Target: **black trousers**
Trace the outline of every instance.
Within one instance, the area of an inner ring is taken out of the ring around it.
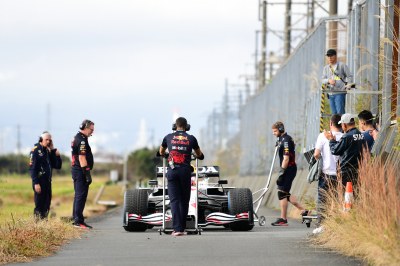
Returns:
[[[84,222],[84,218],[83,213],[85,206],[88,194],[89,186],[86,181],[84,177],[81,169],[72,169],[72,176],[74,184],[74,191],[75,191],[73,207],[73,218],[75,223],[82,223]]]
[[[173,169],[169,169],[167,173],[168,185],[168,193],[171,207],[173,228],[177,232],[183,232],[186,227],[186,220],[188,212],[189,206],[190,197],[191,189],[191,171],[190,167],[182,166],[184,167],[176,167]]]
[[[352,182],[353,186],[353,187],[357,187],[358,183],[358,169],[354,167],[349,167],[349,168],[341,170],[342,183],[345,188],[347,182]]]
[[[51,181],[47,180],[40,183],[39,183],[41,187],[41,193],[37,193],[34,188],[34,184],[32,184],[33,189],[34,193],[34,200],[35,204],[34,213],[35,216],[41,219],[46,219],[48,216],[50,208],[52,196],[52,192]]]

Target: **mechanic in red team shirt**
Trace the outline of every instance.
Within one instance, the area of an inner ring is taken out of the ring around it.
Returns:
[[[278,137],[277,143],[281,169],[280,169],[278,178],[276,182],[278,191],[278,197],[280,202],[281,212],[281,217],[271,224],[273,226],[287,226],[287,215],[288,201],[292,204],[297,208],[302,211],[302,215],[304,216],[308,214],[308,210],[306,210],[297,202],[295,197],[289,193],[292,185],[292,184],[297,172],[297,166],[295,160],[295,144],[291,136],[288,135],[285,131],[284,124],[279,121],[272,125],[272,131],[274,136]]]
[[[168,161],[169,168],[166,175],[168,180],[168,193],[172,212],[173,236],[181,236],[185,234],[186,222],[186,218],[188,213],[191,189],[191,176],[192,168],[190,164],[192,150],[194,150],[197,158],[203,160],[204,156],[195,137],[186,133],[190,128],[190,126],[185,118],[179,116],[176,120],[176,131],[165,136],[160,147],[159,152],[160,156],[164,156],[167,148],[169,152]]]

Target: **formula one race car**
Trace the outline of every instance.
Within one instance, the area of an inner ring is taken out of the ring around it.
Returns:
[[[201,234],[201,228],[211,225],[229,228],[233,231],[248,231],[252,229],[254,225],[254,217],[252,192],[247,188],[238,188],[223,186],[227,184],[227,180],[219,180],[219,166],[204,166],[198,167],[198,160],[196,160],[196,166],[192,175],[192,189],[189,209],[189,213],[187,217],[187,233],[192,230],[196,233]],[[166,179],[165,175],[169,168],[165,167],[165,161],[163,166],[157,167],[157,177],[163,177],[161,186],[157,180],[149,180],[150,188],[142,188],[127,190],[124,195],[123,216],[123,228],[127,231],[144,231],[158,225],[161,229],[160,232],[172,231],[172,218],[168,195],[168,188],[165,184]]]

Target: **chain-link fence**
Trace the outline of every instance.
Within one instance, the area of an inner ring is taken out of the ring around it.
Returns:
[[[260,92],[249,97],[240,109],[240,129],[238,133],[240,148],[240,175],[262,175],[268,172],[271,165],[276,138],[272,135],[271,125],[277,121],[282,121],[288,134],[292,136],[296,144],[297,162],[299,167],[303,169],[307,164],[302,153],[313,147],[321,128],[329,129],[326,122],[330,116],[328,108],[324,108],[326,104],[321,103],[321,83],[322,69],[325,64],[325,53],[328,48],[336,48],[338,55],[338,60],[347,64],[354,76],[357,87],[346,95],[346,112],[356,115],[363,109],[370,109],[372,113],[381,117],[382,130],[374,148],[376,153],[391,152],[398,132],[397,127],[393,128],[393,110],[399,112],[398,95],[390,91],[394,81],[398,92],[398,80],[389,74],[392,68],[384,67],[392,64],[393,55],[388,52],[396,42],[396,34],[388,34],[394,16],[393,0],[385,0],[386,8],[380,5],[380,1],[357,1],[348,17],[328,18],[320,21],[315,28],[297,48],[281,67],[268,85]],[[205,144],[220,137],[212,134],[206,134]],[[386,47],[391,40],[392,46]],[[397,105],[393,109],[393,101]],[[387,45],[382,50],[383,44]]]

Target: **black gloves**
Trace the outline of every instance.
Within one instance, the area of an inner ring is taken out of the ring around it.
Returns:
[[[86,181],[88,184],[89,186],[92,182],[92,179],[90,171],[91,170],[87,171],[85,177],[86,177]]]
[[[86,166],[84,167],[82,167],[83,176],[89,186],[92,182],[92,179],[90,171],[90,168]]]
[[[285,172],[286,172],[286,169],[282,168],[281,167],[278,173],[278,178],[276,182],[277,182],[277,185],[281,185],[283,181]]]
[[[159,151],[157,151],[156,156],[157,157],[161,157],[168,158],[169,154],[168,153],[164,153],[164,155],[161,155]]]

